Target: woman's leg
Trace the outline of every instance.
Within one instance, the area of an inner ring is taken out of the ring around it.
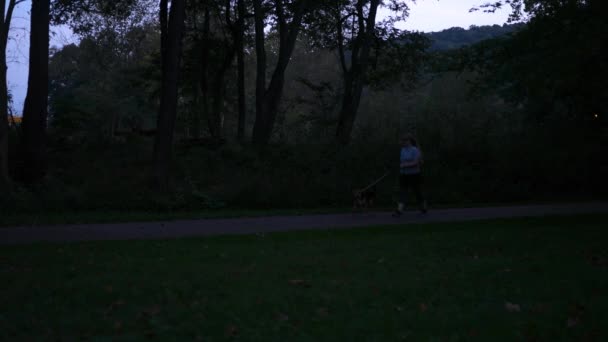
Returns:
[[[417,175],[412,175],[411,180],[411,185],[416,197],[420,207],[420,210],[424,213],[426,213],[427,209],[427,205],[423,195],[422,192],[421,188],[422,178],[420,174],[415,174]]]
[[[408,184],[408,180],[406,176],[407,175],[400,174],[399,177],[399,192],[398,207],[394,215],[392,216],[399,216],[405,209],[405,205],[407,198]]]

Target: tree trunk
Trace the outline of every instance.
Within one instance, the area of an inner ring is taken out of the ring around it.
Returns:
[[[258,143],[259,138],[255,135],[259,135],[260,128],[267,125],[264,121],[266,116],[261,114],[265,112],[265,100],[264,102],[266,83],[266,54],[265,50],[264,15],[262,7],[262,0],[253,0],[254,14],[255,39],[256,53],[256,116],[253,133],[252,140],[254,144]]]
[[[221,139],[223,135],[224,120],[223,109],[223,101],[224,93],[223,76],[217,75],[215,80],[213,83],[214,86],[212,91],[210,111],[209,110],[208,117],[209,131],[212,139]]]
[[[256,46],[258,62],[257,69],[256,98],[256,118],[254,126],[252,141],[254,145],[263,146],[267,145],[271,138],[282,95],[284,82],[285,72],[291,57],[301,25],[302,18],[308,4],[306,0],[300,0],[296,6],[292,20],[289,26],[285,21],[282,0],[277,0],[276,3],[279,32],[279,57],[267,90],[265,84],[266,60],[264,47],[263,18],[261,11],[261,0],[254,0],[255,29],[256,33]]]
[[[216,139],[223,139],[223,134],[225,118],[223,105],[225,96],[225,74],[229,69],[233,62],[235,54],[235,48],[229,48],[222,64],[216,73],[213,84],[213,94],[211,111],[213,126],[211,127],[212,137]]]
[[[237,57],[237,77],[238,99],[238,114],[237,137],[239,142],[245,142],[245,131],[246,109],[245,76],[244,53],[244,42],[245,20],[245,7],[244,0],[238,0],[237,5],[238,16],[237,29],[235,40],[235,45]]]
[[[0,0],[0,31],[0,194],[8,194],[11,190],[11,181],[9,173],[8,151],[9,147],[8,134],[9,136],[9,125],[8,121],[9,113],[9,98],[7,82],[7,70],[6,51],[11,23],[14,9],[17,4],[17,0],[10,0],[7,6],[6,0]],[[6,14],[4,11],[6,7]]]
[[[169,17],[167,21],[167,0],[161,0],[161,54],[162,64],[161,68],[162,76],[160,105],[155,143],[155,178],[157,187],[161,191],[167,191],[169,187],[169,168],[171,161],[173,137],[177,109],[179,72],[182,44],[182,37],[184,29],[185,9],[185,0],[172,0]]]
[[[285,68],[277,68],[273,74],[269,87],[264,92],[262,107],[262,111],[258,114],[256,112],[256,122],[254,126],[253,139],[253,143],[259,146],[267,145],[271,138],[282,95],[284,83],[284,76]]]
[[[30,184],[38,182],[46,175],[46,148],[45,143],[46,137],[48,94],[49,27],[50,15],[50,0],[45,0],[32,0],[31,20],[28,88],[23,111],[22,134],[22,148],[21,155],[23,162],[21,175],[24,182]]]
[[[204,15],[202,45],[203,47],[201,51],[201,65],[199,85],[200,93],[200,112],[203,118],[207,119],[207,127],[210,134],[213,135],[213,129],[214,125],[212,121],[213,119],[210,113],[211,113],[209,102],[210,102],[209,85],[209,49],[204,46],[208,46],[210,34],[210,14],[209,5],[207,5],[204,11]]]
[[[8,93],[6,79],[7,69],[5,48],[0,47],[0,194],[7,194],[10,190],[10,183],[11,185],[8,169],[8,136],[9,132],[8,117]]]
[[[16,4],[16,0],[10,0],[5,12],[6,1],[2,0],[0,3],[0,33],[0,194],[8,194],[11,189],[11,183],[9,174],[8,153],[8,143],[9,128],[8,117],[9,116],[8,101],[7,72],[6,50],[13,11]]]
[[[340,111],[336,133],[336,138],[339,143],[345,145],[350,142],[353,129],[361,98],[365,77],[368,67],[372,40],[374,37],[376,15],[379,4],[379,0],[371,0],[367,18],[363,18],[363,0],[360,0],[357,5],[358,9],[358,15],[359,28],[357,37],[352,51],[351,64],[350,70],[344,70],[344,91],[342,103],[342,107]],[[343,61],[343,69],[346,69]],[[342,50],[340,55],[343,56]]]
[[[339,143],[345,145],[349,143],[351,138],[351,134],[355,120],[357,111],[360,101],[363,85],[362,81],[359,79],[353,79],[359,75],[350,74],[345,77],[344,84],[344,91],[341,110],[340,109],[339,119],[336,136]]]
[[[190,132],[189,137],[196,139],[201,138],[201,115],[200,111],[201,105],[201,95],[199,91],[195,89],[194,96],[194,107],[191,113],[191,119]]]

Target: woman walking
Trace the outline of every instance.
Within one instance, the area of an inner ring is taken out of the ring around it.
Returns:
[[[400,156],[400,173],[399,177],[400,185],[400,190],[398,207],[393,216],[398,217],[402,215],[405,209],[405,205],[407,197],[407,193],[410,187],[413,191],[419,204],[420,211],[423,213],[427,213],[427,205],[422,193],[421,186],[422,179],[421,175],[422,155],[414,139],[411,135],[405,135],[400,141],[402,146]]]

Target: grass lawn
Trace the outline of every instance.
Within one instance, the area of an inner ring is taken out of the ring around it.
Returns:
[[[549,341],[608,340],[608,215],[585,215],[568,217],[504,220],[394,227],[379,227],[341,231],[321,231],[155,241],[97,242],[2,247],[0,251],[0,341],[72,340],[121,341],[145,339],[185,341],[195,340],[288,341],[502,341],[524,340]]]

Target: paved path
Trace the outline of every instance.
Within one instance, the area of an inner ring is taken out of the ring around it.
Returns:
[[[477,220],[499,218],[530,217],[552,215],[568,215],[586,213],[608,213],[608,202],[563,204],[520,206],[432,210],[425,215],[410,211],[399,218],[393,218],[388,212],[374,212],[359,214],[341,214],[261,217],[251,218],[184,220],[165,222],[147,222],[104,224],[83,224],[0,228],[0,244],[22,244],[38,242],[54,242],[100,240],[162,239],[198,236],[235,234],[249,234],[298,230],[333,229],[380,225],[386,225]]]

